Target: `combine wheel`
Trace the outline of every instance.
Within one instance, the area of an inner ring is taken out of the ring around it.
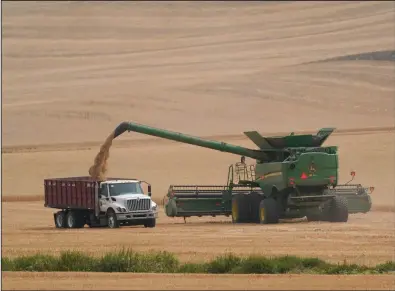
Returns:
[[[66,227],[69,228],[81,228],[83,227],[85,223],[84,224],[83,216],[79,213],[75,211],[69,211],[66,216]]]
[[[322,220],[322,215],[316,214],[310,214],[306,215],[307,219],[309,222],[320,221]]]
[[[54,215],[54,219],[56,228],[65,228],[66,226],[66,216],[64,211],[60,211],[55,214]]]
[[[348,220],[348,214],[349,216],[347,201],[344,197],[339,196],[335,196],[330,202],[328,210],[326,214],[326,220],[330,222],[347,222]]]
[[[249,205],[249,222],[254,223],[260,223],[260,203],[262,200],[262,195],[256,192],[252,192],[248,195]]]
[[[245,196],[247,195],[239,194],[238,195],[234,195],[232,199],[232,222],[235,223],[240,223],[247,222],[248,220],[248,207],[247,209],[248,203],[248,197]]]
[[[326,219],[327,215],[325,213],[326,208],[325,207],[323,211],[322,208],[318,208],[313,211],[310,212],[312,213],[308,213],[307,212],[306,217],[309,222],[324,221],[328,220]]]
[[[279,211],[277,201],[273,198],[265,198],[260,202],[259,211],[259,215],[260,223],[265,224],[275,224],[279,222]]]

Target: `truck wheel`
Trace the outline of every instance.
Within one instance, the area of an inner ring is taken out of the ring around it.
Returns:
[[[54,215],[54,219],[56,228],[65,228],[66,226],[66,221],[65,216],[66,216],[64,211],[59,211]]]
[[[115,213],[113,212],[115,211],[109,211],[107,214],[107,224],[109,228],[119,228],[119,226],[120,226]]]
[[[265,224],[275,224],[279,222],[279,214],[277,201],[273,198],[266,198],[261,201],[259,209],[259,213],[260,223]]]
[[[156,220],[154,217],[153,219],[149,219],[144,223],[144,227],[154,228],[156,225]]]
[[[69,211],[66,216],[66,227],[69,228],[82,228],[84,225],[83,217],[77,212],[73,211]]]
[[[331,202],[328,209],[327,216],[327,221],[332,222],[347,222],[349,214],[348,209],[347,201],[344,197],[336,196],[331,200]]]

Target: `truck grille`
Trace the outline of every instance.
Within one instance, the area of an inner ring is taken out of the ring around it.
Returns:
[[[151,203],[150,199],[146,199],[142,198],[144,199],[132,199],[127,201],[127,206],[130,212],[131,211],[145,211],[150,209]]]

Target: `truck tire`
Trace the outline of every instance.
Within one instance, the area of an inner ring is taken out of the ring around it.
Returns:
[[[260,202],[259,213],[260,223],[263,224],[275,224],[279,222],[279,212],[278,205],[277,201],[273,198],[269,197],[264,199]]]
[[[75,211],[69,211],[66,215],[66,227],[69,228],[81,228],[83,227],[85,223],[84,224],[83,216],[79,213]]]
[[[232,197],[232,222],[235,223],[243,223],[248,222],[249,214],[248,212],[249,208],[249,203],[248,198],[246,195],[242,194],[237,194]]]
[[[120,225],[117,219],[115,212],[113,210],[109,210],[107,213],[107,224],[109,228],[119,228]]]
[[[156,226],[156,219],[154,218],[150,219],[146,219],[148,220],[144,223],[144,227],[153,228]]]
[[[66,216],[64,211],[60,211],[54,214],[54,220],[56,228],[65,228],[66,226]]]
[[[349,214],[348,210],[348,206],[346,198],[339,196],[334,196],[329,205],[328,211],[326,213],[326,220],[330,222],[347,222]]]

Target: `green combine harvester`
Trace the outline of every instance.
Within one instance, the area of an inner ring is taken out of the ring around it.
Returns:
[[[280,219],[301,218],[306,217],[310,221],[347,222],[350,213],[365,213],[370,211],[372,205],[370,195],[374,187],[364,187],[359,184],[349,184],[354,178],[356,172],[351,172],[352,178],[347,184],[338,185],[338,155],[336,146],[323,147],[322,145],[333,132],[335,128],[323,128],[316,134],[291,135],[276,137],[264,137],[255,131],[243,133],[257,145],[259,149],[250,149],[217,141],[207,140],[192,136],[129,122],[123,122],[114,130],[114,138],[127,131],[131,131],[238,155],[242,157],[240,162],[229,167],[227,185],[171,185],[164,201],[166,215],[170,217],[176,217],[207,216],[216,216],[220,215],[231,216],[234,223],[258,223],[271,224],[278,223]],[[256,165],[245,165],[245,156],[256,160]]]

